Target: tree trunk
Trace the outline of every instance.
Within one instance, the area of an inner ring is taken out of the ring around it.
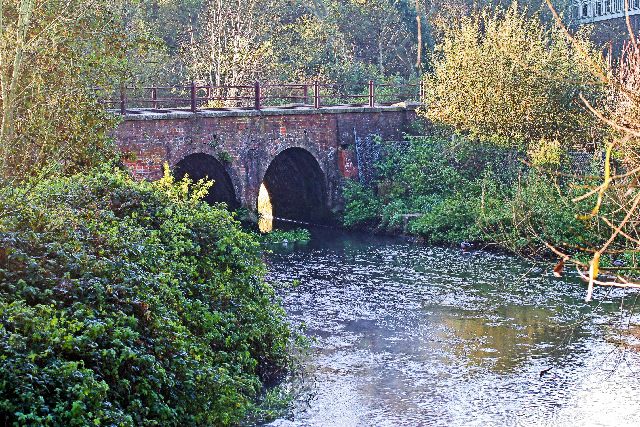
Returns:
[[[422,49],[422,31],[421,26],[420,7],[419,0],[415,0],[416,15],[417,27],[417,58],[415,66],[418,70],[420,70],[422,59],[421,61]]]
[[[2,171],[6,171],[8,156],[10,152],[12,142],[15,136],[15,115],[17,107],[17,94],[21,77],[25,51],[25,43],[33,9],[34,0],[22,0],[20,4],[18,22],[16,34],[16,42],[11,74],[10,78],[8,70],[6,74],[1,70],[2,78],[2,124],[0,130],[1,151],[0,151]],[[2,62],[2,67],[6,66],[7,59],[3,55]]]

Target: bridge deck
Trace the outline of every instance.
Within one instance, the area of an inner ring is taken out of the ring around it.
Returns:
[[[415,110],[424,104],[419,103],[404,102],[390,105],[381,105],[373,107],[363,106],[330,106],[315,108],[312,106],[266,107],[259,110],[251,109],[198,109],[196,113],[186,109],[127,109],[125,117],[127,121],[134,120],[155,120],[182,119],[194,117],[210,118],[223,117],[249,117],[283,115],[296,115],[301,114],[305,115],[328,114],[361,113],[390,112],[394,111]],[[110,110],[115,113],[119,113],[119,110]]]

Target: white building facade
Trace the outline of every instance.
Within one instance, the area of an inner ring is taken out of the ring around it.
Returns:
[[[625,4],[625,0],[575,0],[572,9],[573,18],[580,24],[589,23],[618,18],[624,17],[626,8]],[[627,0],[628,4],[628,15],[634,15],[640,14],[640,0]]]

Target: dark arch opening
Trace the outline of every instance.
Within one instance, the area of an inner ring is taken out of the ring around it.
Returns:
[[[174,166],[173,174],[176,179],[182,179],[186,174],[194,181],[206,178],[209,180],[215,180],[214,184],[210,187],[209,192],[204,199],[207,203],[212,204],[219,202],[223,202],[227,204],[228,208],[232,210],[238,208],[239,204],[236,198],[235,191],[230,177],[221,162],[209,154],[197,153],[185,157]]]
[[[326,203],[326,194],[324,174],[314,156],[302,148],[289,148],[276,156],[269,166],[264,176],[263,183],[268,193],[272,208],[273,216],[277,218],[281,218],[322,223],[326,221],[328,214]]]

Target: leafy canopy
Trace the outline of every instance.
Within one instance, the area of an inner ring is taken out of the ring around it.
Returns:
[[[602,85],[594,83],[584,56],[570,44],[565,34],[558,28],[545,28],[537,17],[528,18],[524,12],[519,12],[515,2],[507,9],[486,9],[470,17],[463,17],[445,27],[442,42],[437,46],[432,74],[425,76],[425,115],[434,122],[442,124],[470,137],[506,146],[522,145],[543,139],[551,141],[557,140],[565,144],[583,144],[591,138],[596,123],[592,116],[582,105],[580,94],[593,101],[600,99],[604,93]],[[576,40],[582,44],[583,50],[599,60],[587,40],[577,34]]]

